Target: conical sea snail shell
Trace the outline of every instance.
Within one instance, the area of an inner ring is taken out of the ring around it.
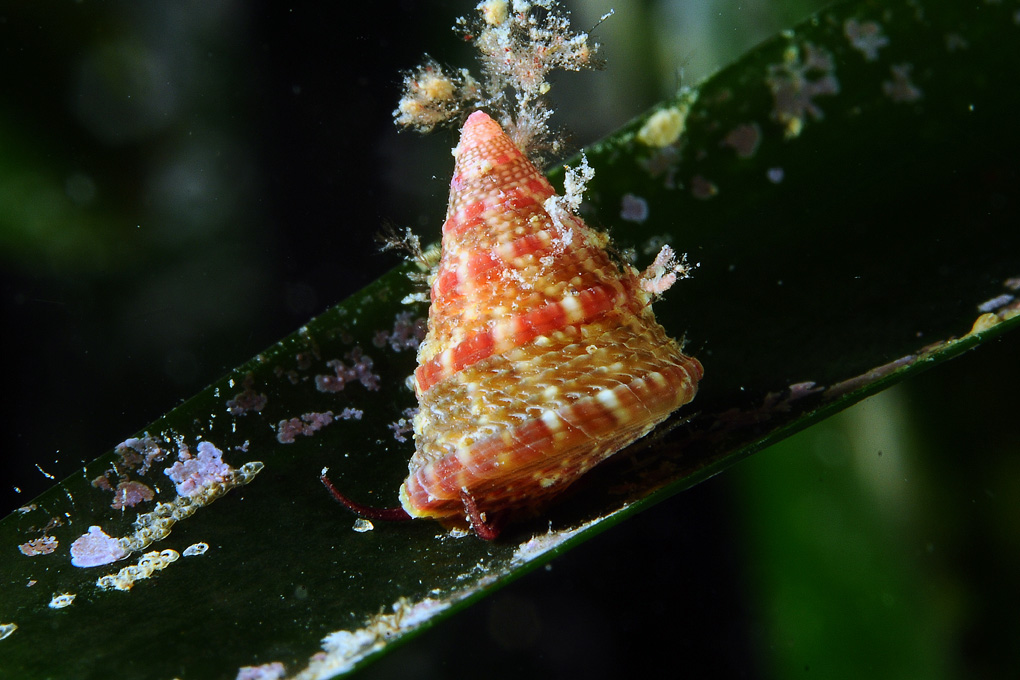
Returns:
[[[485,522],[511,511],[540,505],[602,461],[641,437],[694,396],[703,371],[699,361],[686,355],[656,320],[636,269],[618,265],[605,250],[609,238],[563,210],[551,216],[544,205],[556,193],[549,182],[487,114],[477,110],[466,121],[455,153],[456,163],[442,242],[442,255],[432,282],[427,336],[420,348],[414,380],[420,409],[414,420],[415,451],[399,495],[402,508],[411,517],[468,517],[479,536],[494,538],[495,530]]]

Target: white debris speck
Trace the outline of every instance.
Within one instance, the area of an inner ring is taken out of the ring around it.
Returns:
[[[364,518],[358,518],[354,523],[352,527],[355,532],[362,533],[368,532],[373,530],[374,526],[371,521]]]
[[[986,301],[978,306],[977,309],[982,312],[992,312],[1014,300],[1014,296],[1009,294],[1001,294],[1001,295]]]
[[[75,594],[69,593],[62,593],[53,597],[48,605],[51,609],[62,609],[72,604],[76,596]]]
[[[199,542],[191,545],[184,549],[182,555],[186,557],[203,555],[208,551],[209,547],[207,543],[203,542]]]

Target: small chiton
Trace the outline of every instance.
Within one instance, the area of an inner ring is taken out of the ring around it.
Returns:
[[[418,517],[449,519],[467,517],[478,536],[494,539],[498,522],[510,512],[538,507],[602,461],[639,438],[694,397],[704,370],[698,360],[687,356],[654,318],[648,288],[635,268],[619,264],[607,251],[608,237],[562,209],[549,210],[555,189],[489,116],[478,110],[467,119],[454,153],[456,161],[439,262],[432,277],[428,332],[420,347],[414,382],[420,409],[413,423],[416,448],[399,495],[402,508],[373,511],[340,495],[323,473],[323,481],[339,501],[365,517],[387,519]]]

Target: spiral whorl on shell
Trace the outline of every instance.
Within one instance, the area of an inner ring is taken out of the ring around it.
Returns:
[[[456,160],[442,242],[442,255],[432,282],[427,336],[420,348],[414,382],[420,408],[414,422],[416,450],[400,493],[402,507],[414,517],[465,517],[465,498],[490,513],[540,505],[603,460],[645,434],[693,396],[703,372],[700,362],[683,354],[679,346],[655,320],[648,297],[634,268],[618,265],[605,250],[609,238],[563,210],[546,211],[546,201],[556,193],[548,181],[489,116],[479,111],[468,117],[454,153]]]

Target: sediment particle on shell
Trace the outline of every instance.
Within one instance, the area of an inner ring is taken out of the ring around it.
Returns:
[[[612,259],[606,250],[608,238],[565,210],[552,217],[544,206],[555,193],[550,183],[486,113],[476,112],[468,118],[455,151],[456,165],[443,232],[442,257],[432,280],[428,332],[420,348],[414,384],[420,407],[414,422],[415,452],[399,496],[404,510],[413,517],[464,517],[468,498],[482,514],[537,506],[563,489],[600,462],[642,436],[694,396],[703,371],[699,361],[687,356],[656,320],[637,271]]]

